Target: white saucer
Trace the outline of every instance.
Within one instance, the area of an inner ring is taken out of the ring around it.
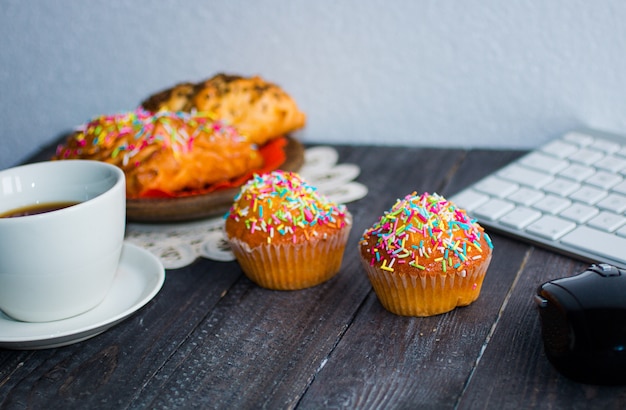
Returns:
[[[165,270],[159,259],[149,252],[135,245],[124,243],[121,258],[116,277],[108,294],[103,302],[86,313],[67,319],[52,322],[38,323],[32,323],[17,321],[0,312],[0,348],[15,349],[42,349],[63,346],[85,340],[101,333],[127,318],[150,301],[160,291],[165,279]]]

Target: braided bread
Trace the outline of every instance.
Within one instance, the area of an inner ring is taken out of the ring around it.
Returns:
[[[176,85],[151,96],[140,104],[144,109],[154,112],[167,111],[204,112],[209,113],[233,126],[253,143],[261,145],[272,139],[304,127],[306,120],[305,114],[299,110],[294,100],[283,90],[277,85],[267,82],[258,76],[248,78],[234,75],[218,74],[213,77],[196,84],[187,82]]]
[[[154,114],[141,109],[132,112],[98,117],[80,127],[68,137],[66,143],[58,147],[54,159],[90,159],[108,162],[118,166],[126,172],[127,198],[137,198],[162,194],[178,196],[194,190],[202,190],[211,184],[232,179],[263,166],[263,158],[255,146],[233,128],[204,115],[179,112],[162,112]]]

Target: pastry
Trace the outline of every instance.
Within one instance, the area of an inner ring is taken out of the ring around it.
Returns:
[[[468,217],[466,212],[439,195],[425,193],[419,196],[415,192],[398,201],[372,226],[364,231],[358,245],[363,266],[378,298],[385,308],[395,314],[409,316],[429,316],[447,312],[458,306],[466,306],[477,299],[492,255],[492,242],[482,227]]]
[[[273,172],[255,176],[243,186],[226,216],[225,231],[233,253],[248,278],[262,287],[278,290],[290,290],[308,288],[319,284],[333,277],[340,269],[344,251],[352,223],[352,217],[344,205],[337,205],[319,193],[296,173],[281,171]]]
[[[301,128],[305,125],[306,117],[304,113],[300,111],[294,100],[283,90],[277,85],[267,82],[258,76],[246,77],[222,74],[218,74],[211,78],[196,84],[186,82],[154,94],[141,103],[142,107],[152,112],[167,111],[205,112],[214,115],[234,127],[254,143],[261,145],[272,139],[282,136]]]
[[[68,137],[66,143],[58,147],[54,159],[87,159],[104,161],[118,166],[126,172],[127,198],[139,198],[155,196],[180,196],[204,189],[209,185],[241,176],[263,166],[263,159],[255,146],[233,128],[211,118],[205,114],[176,112],[161,112],[154,114],[141,109],[131,112],[97,117],[80,127]]]

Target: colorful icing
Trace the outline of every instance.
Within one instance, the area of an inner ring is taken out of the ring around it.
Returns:
[[[325,229],[342,229],[346,223],[345,219],[347,211],[345,206],[335,204],[302,179],[297,173],[278,170],[273,172],[255,176],[243,186],[236,198],[234,204],[226,215],[225,219],[243,223],[245,227],[245,233],[250,235],[259,234],[265,238],[268,243],[278,237],[283,237],[295,243],[303,237],[307,239],[322,235]]]
[[[95,153],[101,150],[111,150],[109,154],[112,159],[121,156],[123,166],[128,165],[137,154],[151,146],[156,145],[171,149],[176,154],[190,151],[193,147],[195,139],[202,133],[206,133],[214,137],[226,137],[235,140],[246,140],[234,128],[214,119],[212,115],[208,113],[163,112],[153,113],[140,108],[135,111],[111,115],[105,115],[97,117],[78,128],[73,136],[73,143],[66,146],[61,145],[57,148],[56,157],[63,159],[81,156],[83,152]],[[129,135],[133,136],[132,142],[125,144],[125,140]]]
[[[481,227],[462,210],[436,193],[432,194],[425,193],[419,196],[415,192],[398,201],[371,227],[365,231],[360,241],[361,248],[368,252],[371,266],[376,265],[387,271],[394,271],[398,265],[405,264],[417,270],[425,270],[430,266],[439,266],[444,273],[450,270],[455,271],[464,276],[465,268],[474,260],[482,258],[484,244],[492,248],[491,240]]]

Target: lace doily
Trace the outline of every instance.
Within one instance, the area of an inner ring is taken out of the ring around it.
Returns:
[[[126,241],[142,247],[148,250],[159,258],[166,269],[174,269],[183,267],[190,264],[200,257],[218,261],[232,261],[234,258],[225,239],[223,228],[224,222],[222,216],[193,222],[165,224],[150,224],[128,223],[126,229]],[[304,155],[304,163],[299,172],[311,185],[316,186],[319,191],[335,202],[345,204],[363,198],[367,193],[367,187],[353,180],[360,174],[360,168],[355,164],[337,164],[338,152],[331,147],[321,146],[307,149]]]

